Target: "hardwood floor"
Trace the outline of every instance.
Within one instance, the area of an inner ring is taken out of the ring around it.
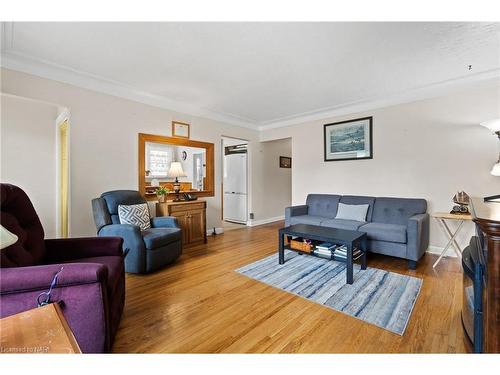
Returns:
[[[435,272],[431,266],[436,256],[427,253],[415,271],[408,270],[405,261],[369,253],[368,266],[424,278],[423,286],[405,333],[402,337],[328,308],[258,282],[234,272],[237,268],[277,252],[277,231],[283,222],[256,227],[233,230],[208,239],[208,243],[186,249],[180,260],[173,265],[153,274],[143,276],[128,274],[126,281],[127,294],[124,314],[113,348],[115,352],[159,353],[421,353],[466,352],[466,345],[460,319],[461,293],[461,274],[459,261],[454,258],[444,258]]]

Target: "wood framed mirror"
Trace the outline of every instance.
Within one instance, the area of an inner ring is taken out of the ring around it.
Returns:
[[[138,178],[139,192],[148,200],[158,200],[156,190],[160,187],[165,187],[170,191],[166,197],[169,201],[175,198],[174,187],[175,178],[168,176],[172,162],[177,162],[181,164],[184,177],[178,177],[180,185],[180,194],[187,193],[199,197],[205,197],[214,196],[214,144],[186,139],[140,133],[138,137],[139,163]]]

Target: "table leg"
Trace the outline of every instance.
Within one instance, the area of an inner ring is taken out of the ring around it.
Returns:
[[[347,247],[346,271],[346,278],[347,284],[353,284],[353,248],[352,244],[348,244]]]
[[[447,244],[440,255],[436,261],[433,265],[433,268],[435,268],[439,262],[440,262],[444,255],[447,251],[450,246],[451,246],[460,230],[464,222],[465,221],[460,221],[460,223],[457,229],[453,234],[449,240]],[[440,222],[442,225],[442,221],[440,220],[437,221]]]
[[[284,264],[284,235],[280,233],[279,234],[279,265]]]
[[[462,251],[457,243],[455,239],[454,239],[452,243],[454,250],[458,257],[461,258],[462,252]],[[445,230],[448,235],[449,240],[453,235],[450,229],[446,223],[447,222],[443,220],[442,223]],[[461,220],[459,222],[459,226],[457,229],[457,233],[459,232],[464,222],[465,221]]]
[[[366,270],[367,266],[367,239],[365,239],[361,242],[362,244],[362,248],[360,249],[364,252],[363,253],[361,260],[361,268],[362,270]]]

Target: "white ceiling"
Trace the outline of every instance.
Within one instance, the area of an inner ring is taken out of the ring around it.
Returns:
[[[297,122],[312,114],[322,114],[335,109],[401,95],[417,90],[454,81],[498,76],[500,69],[500,23],[115,23],[3,23],[2,65],[84,86],[94,86],[108,92],[113,85],[118,96],[142,96],[143,100],[167,106],[182,106],[178,110],[198,108],[200,114],[254,128]]]

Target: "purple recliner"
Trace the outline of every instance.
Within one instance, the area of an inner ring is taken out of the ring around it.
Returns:
[[[120,321],[125,301],[125,278],[122,245],[123,239],[116,237],[98,237],[44,240],[44,230],[30,200],[24,191],[15,185],[1,184],[0,198],[1,202],[1,225],[19,237],[17,242],[1,251],[0,266],[0,317],[8,316],[37,307],[37,296],[42,292],[47,291],[56,272],[63,266],[63,271],[59,274],[57,284],[51,295],[53,302],[60,301],[64,315],[83,353],[109,352]]]

